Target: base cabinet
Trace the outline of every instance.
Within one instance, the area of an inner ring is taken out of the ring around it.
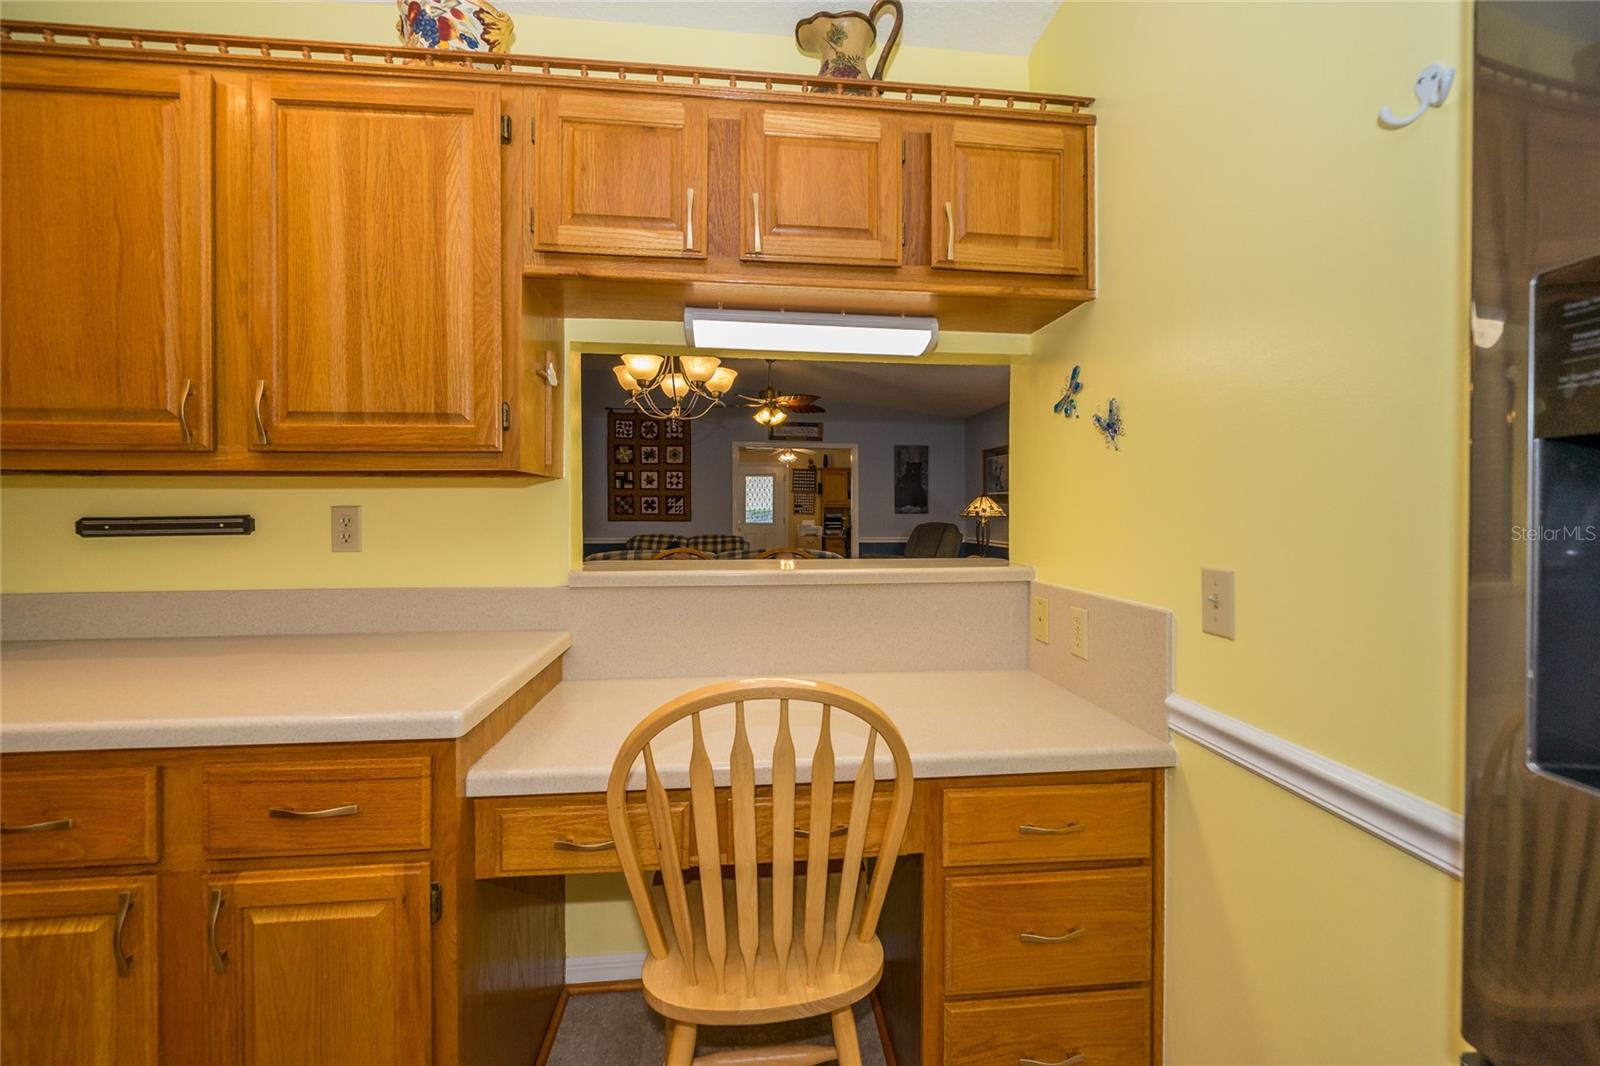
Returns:
[[[246,873],[208,878],[206,885],[211,917],[207,946],[211,970],[206,999],[211,1063],[245,1066],[297,1066],[308,1063],[377,1063],[422,1066],[431,1061],[429,914],[429,879],[425,863]]]
[[[155,877],[29,882],[0,886],[0,1043],[6,1062],[31,1066],[144,1066],[158,1062],[158,976],[155,928]]]

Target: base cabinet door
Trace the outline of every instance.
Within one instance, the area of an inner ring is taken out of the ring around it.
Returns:
[[[301,1066],[311,1063],[369,1063],[378,1066],[425,1066],[431,1059],[429,880],[425,863],[258,872],[212,876],[206,883],[209,904],[207,1013],[211,1062],[244,1066]]]
[[[7,56],[0,81],[0,305],[0,445],[7,449],[84,449],[126,451],[208,450],[212,443],[210,230],[211,226],[211,77],[171,66]]]
[[[251,81],[249,204],[237,227],[252,227],[250,273],[252,369],[244,394],[229,399],[246,407],[252,450],[350,452],[461,452],[498,450],[501,446],[502,334],[499,95],[493,87],[431,83],[426,89],[377,80],[330,77],[257,76]]]
[[[536,186],[533,223],[536,248],[552,251],[676,258],[705,259],[709,120],[703,102],[663,97],[547,92],[540,97],[536,130]]]
[[[1088,179],[1088,134],[1085,126],[944,119],[934,124],[932,169],[933,263],[937,267],[991,271],[1078,275],[1087,273]]]
[[[901,248],[901,154],[898,130],[893,122],[877,115],[841,115],[752,107],[742,113],[742,177],[743,181],[741,254],[744,259],[898,266]]]
[[[154,876],[86,880],[10,883],[0,891],[0,1061],[35,1066],[150,1066],[157,1062],[158,1022]]]

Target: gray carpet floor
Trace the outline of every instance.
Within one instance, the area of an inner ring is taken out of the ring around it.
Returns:
[[[665,1052],[665,1029],[663,1020],[650,1010],[639,991],[575,994],[568,999],[547,1066],[661,1066]],[[831,1028],[826,1016],[778,1025],[735,1028],[701,1027],[696,1054],[728,1049],[787,1043],[832,1043]],[[870,1004],[864,1001],[855,1007],[863,1066],[885,1066],[885,1059]]]

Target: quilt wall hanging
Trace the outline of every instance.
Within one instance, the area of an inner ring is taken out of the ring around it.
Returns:
[[[608,517],[610,521],[685,522],[691,520],[691,465],[692,459],[691,422],[679,420],[658,420],[631,410],[610,410],[607,415],[608,489]]]

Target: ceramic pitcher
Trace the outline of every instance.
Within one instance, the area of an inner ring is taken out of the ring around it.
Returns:
[[[396,0],[399,13],[397,28],[402,42],[408,47],[505,53],[509,51],[515,35],[511,18],[485,0]]]
[[[798,23],[795,31],[797,43],[802,52],[821,58],[820,75],[841,78],[866,78],[867,59],[877,40],[877,22],[885,9],[894,13],[893,26],[870,78],[881,81],[888,60],[900,33],[904,12],[900,0],[878,0],[868,13],[849,11],[840,13],[820,12]]]

